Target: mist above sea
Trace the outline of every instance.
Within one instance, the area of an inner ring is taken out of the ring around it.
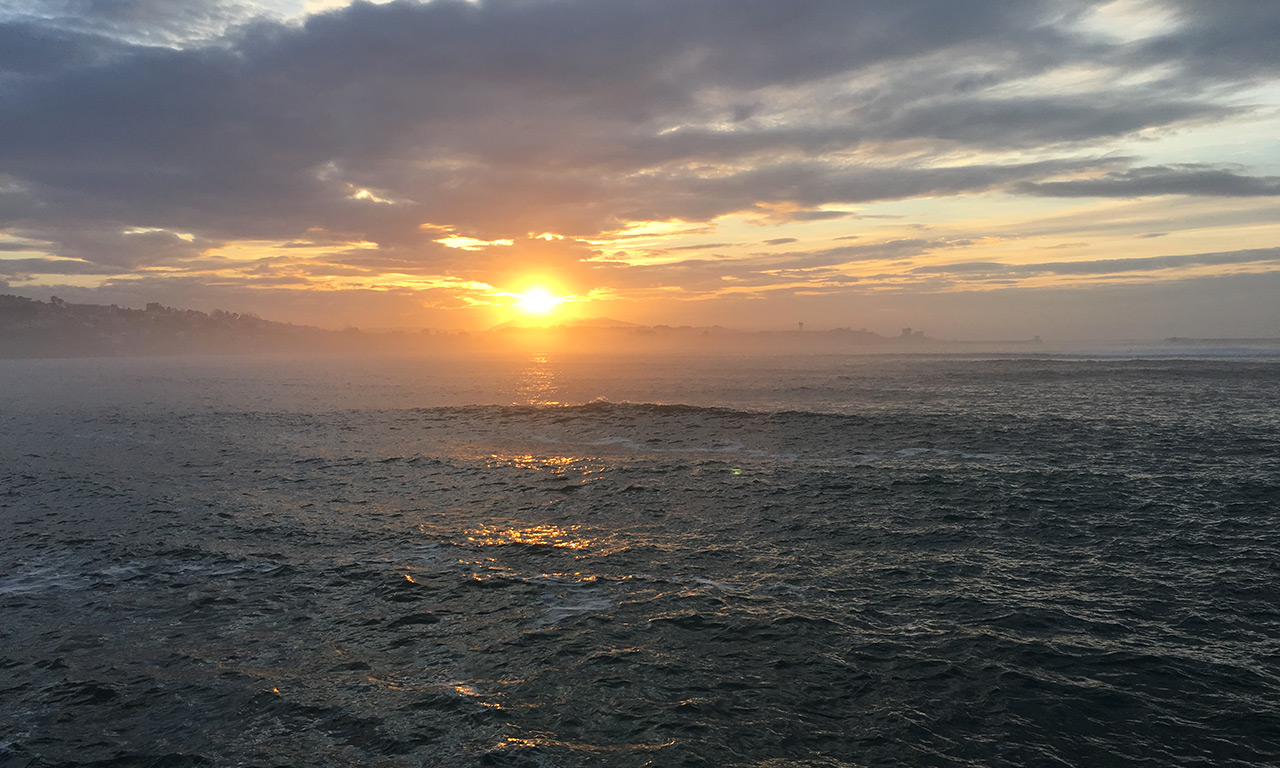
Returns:
[[[589,355],[543,350],[513,354],[346,359],[284,357],[0,360],[0,541],[1,762],[5,765],[997,765],[1274,765],[1280,757],[1280,620],[1274,588],[1279,567],[1280,359],[1245,348],[1208,353],[1092,349],[1083,354]]]

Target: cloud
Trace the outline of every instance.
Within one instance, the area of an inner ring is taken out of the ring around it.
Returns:
[[[1280,38],[1280,5],[1252,0],[1218,0],[1212,3],[1203,3],[1196,0],[1171,0],[1166,4],[1174,10],[1180,23],[1174,31],[1145,41],[1130,53],[1134,62],[1171,62],[1178,65],[1178,76],[1201,80],[1271,78],[1280,72],[1280,61],[1275,54],[1275,41]]]
[[[1133,197],[1171,194],[1238,197],[1269,196],[1280,196],[1280,176],[1263,177],[1242,175],[1226,169],[1191,164],[1176,166],[1152,166],[1112,172],[1098,178],[1059,181],[1019,182],[1016,186],[1022,193],[1040,196],[1069,197]]]
[[[907,258],[939,245],[918,241],[674,265],[646,275],[603,265],[582,242],[642,221],[708,222],[738,212],[803,223],[858,216],[845,205],[1002,192],[1040,197],[1183,195],[1268,196],[1280,191],[1280,178],[1207,165],[1144,165],[1116,141],[1186,126],[1220,124],[1252,113],[1227,93],[1274,71],[1275,11],[1264,3],[1172,3],[1180,22],[1167,33],[1126,45],[1083,34],[1072,23],[1100,4],[1086,0],[872,2],[860,0],[610,0],[360,3],[290,22],[285,7],[217,0],[177,4],[151,0],[47,0],[0,6],[0,225],[55,255],[129,274],[155,266],[195,269],[209,250],[234,242],[333,245],[261,268],[319,275],[444,274],[479,280],[512,279],[522,270],[561,270],[574,285],[655,274],[755,280],[762,270],[809,270],[860,259]],[[476,243],[510,240],[515,246],[460,253],[439,246],[428,222]],[[535,231],[569,235],[560,246],[541,246],[527,237]],[[1103,71],[1083,84],[1056,81],[1077,70]]]
[[[1050,262],[1022,264],[1010,264],[995,262],[970,262],[922,266],[911,269],[911,274],[927,274],[990,277],[1000,277],[1014,275],[1104,275],[1203,266],[1218,266],[1257,263],[1280,262],[1280,247],[1231,251],[1113,259]]]
[[[678,251],[697,250],[710,250],[735,246],[735,243],[720,242],[722,243],[713,243],[693,244],[669,247],[662,250],[666,251],[670,251],[674,252]]]
[[[828,282],[844,285],[860,282],[862,278],[841,273],[838,266],[860,262],[899,261],[949,247],[949,243],[916,239],[903,239],[891,241],[813,250],[756,253],[744,256],[712,258],[694,258],[655,264],[613,264],[603,267],[603,276],[612,285],[623,286],[630,291],[655,288],[679,288],[684,295],[714,295],[728,290],[755,289],[773,289],[779,284],[798,280]],[[789,286],[783,290],[796,290]]]
[[[16,78],[47,76],[55,73],[75,70],[99,64],[109,57],[126,51],[127,47],[109,39],[95,35],[70,32],[28,22],[0,23],[0,77],[11,82]]]
[[[115,39],[136,44],[161,45],[176,45],[186,42],[206,40],[223,34],[231,27],[262,15],[266,10],[261,5],[233,0],[183,0],[179,3],[168,0],[0,0],[0,16],[7,16],[63,32],[86,34],[105,39]]]
[[[113,274],[116,270],[82,261],[70,259],[25,258],[27,259],[8,259],[0,260],[0,274],[11,276],[22,274],[62,275],[100,275]]]
[[[1221,118],[1237,113],[1237,109],[1214,104],[1188,100],[1168,99],[1162,94],[1127,93],[1123,91],[1105,95],[1042,95],[1000,99],[980,98],[956,99],[911,106],[879,128],[883,135],[934,137],[976,146],[1005,148],[1043,146],[1063,142],[1095,142],[1101,139],[1128,135],[1150,128],[1209,118]]]

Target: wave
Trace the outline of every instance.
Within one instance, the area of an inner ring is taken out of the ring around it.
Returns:
[[[548,403],[544,404],[514,404],[510,405],[482,404],[459,406],[442,406],[411,408],[410,412],[443,417],[453,417],[461,415],[504,415],[517,416],[638,414],[672,416],[687,416],[693,414],[749,416],[767,415],[775,412],[762,409],[745,409],[717,406],[702,406],[693,404],[620,401],[616,402],[600,398],[579,404]]]
[[[433,420],[451,420],[464,417],[519,419],[538,419],[556,422],[582,417],[587,418],[615,417],[635,419],[648,418],[691,421],[699,419],[736,419],[752,421],[802,419],[834,420],[842,422],[866,421],[870,416],[866,413],[851,413],[837,407],[827,408],[712,406],[684,403],[613,401],[597,399],[582,404],[479,404],[460,406],[434,406],[410,408],[403,411]]]

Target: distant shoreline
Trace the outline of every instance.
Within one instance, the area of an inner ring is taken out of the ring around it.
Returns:
[[[990,340],[940,340],[908,328],[899,336],[885,336],[863,329],[745,331],[715,326],[643,326],[602,318],[548,326],[503,325],[484,331],[365,331],[354,328],[338,331],[266,320],[254,315],[215,310],[209,313],[150,304],[144,309],[68,303],[55,298],[47,302],[11,295],[0,295],[0,359],[272,354],[343,356],[551,352],[587,353],[812,354],[929,354],[1096,355],[1139,354],[1152,357],[1194,351],[1200,356],[1280,354],[1280,338],[1197,338],[1172,336],[1157,340],[1116,341],[1016,339]]]

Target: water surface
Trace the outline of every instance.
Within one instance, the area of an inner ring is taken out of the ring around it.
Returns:
[[[532,354],[519,358],[323,362],[290,358],[0,361],[0,670],[0,766],[300,765],[731,766],[1034,765],[1262,766],[1280,764],[1280,417],[1280,360],[875,356],[633,359]]]

